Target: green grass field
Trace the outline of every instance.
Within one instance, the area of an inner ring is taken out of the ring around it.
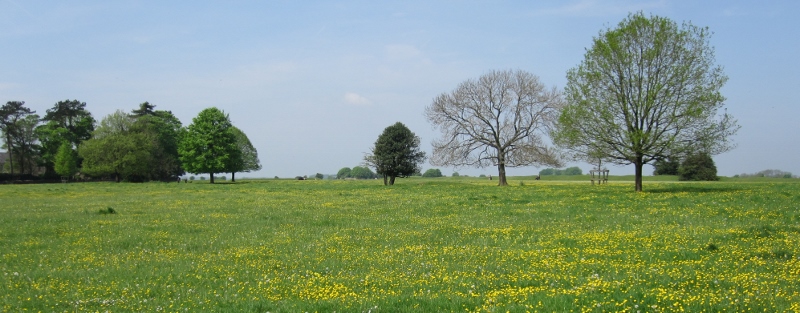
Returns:
[[[7,312],[203,312],[685,312],[800,312],[800,180],[728,181],[705,183],[645,181],[643,193],[634,193],[632,182],[613,180],[607,185],[591,186],[587,180],[572,182],[510,178],[511,187],[501,188],[484,179],[414,179],[400,179],[395,187],[383,187],[380,181],[319,181],[255,180],[236,183],[144,184],[86,183],[38,185],[0,185],[0,311]]]

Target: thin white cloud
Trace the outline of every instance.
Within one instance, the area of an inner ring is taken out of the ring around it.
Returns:
[[[401,44],[394,44],[386,46],[386,54],[389,59],[398,60],[417,58],[421,56],[422,52],[414,46]]]
[[[0,82],[0,90],[11,90],[20,86],[19,84],[12,83],[8,83]]]
[[[357,105],[364,106],[372,104],[370,100],[356,93],[351,92],[347,92],[346,94],[345,92],[344,98],[345,102],[352,105]]]

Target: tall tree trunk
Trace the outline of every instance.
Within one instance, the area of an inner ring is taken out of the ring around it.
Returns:
[[[505,150],[500,148],[497,148],[498,162],[497,167],[498,165],[498,186],[506,186],[508,185],[506,176],[505,161]]]
[[[214,184],[214,173],[210,173],[210,183],[213,184]]]
[[[388,184],[387,178],[388,180],[388,178],[386,174],[381,175],[383,176],[383,182],[386,187]]]
[[[231,172],[231,182],[235,182],[235,172]]]
[[[13,181],[14,173],[13,152],[13,144],[12,146],[10,135],[8,135],[6,139],[7,147],[7,152],[8,158],[10,165],[10,173]],[[9,130],[7,128],[6,132],[8,133]]]
[[[395,178],[395,176],[390,176],[390,180],[389,185],[394,185],[395,181],[396,176]]]
[[[642,190],[642,181],[643,161],[643,157],[638,155],[634,163],[635,165],[635,191],[637,192],[641,192]]]
[[[121,181],[120,175],[119,173],[115,173],[115,182],[118,183]]]
[[[498,186],[506,186],[508,185],[507,181],[506,174],[505,164],[501,162],[498,165],[498,177],[499,177],[498,181]]]

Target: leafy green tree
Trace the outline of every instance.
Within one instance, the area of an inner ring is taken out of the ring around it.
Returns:
[[[369,169],[368,167],[357,166],[352,168],[351,172],[351,176],[358,179],[372,179],[376,177],[376,174]]]
[[[320,180],[324,179],[324,175],[320,173],[316,173],[315,176],[316,179]]]
[[[156,148],[157,142],[152,134],[134,130],[136,121],[133,117],[120,110],[101,119],[100,124],[94,132],[92,138],[81,143],[78,151],[83,160],[82,173],[92,176],[113,176],[118,183],[122,180],[131,181],[144,181],[151,178],[153,152]]]
[[[691,151],[702,151],[711,154],[722,153],[734,147],[728,139],[740,129],[737,123],[728,113],[717,114],[723,107],[724,98],[719,91],[727,80],[721,67],[715,65],[714,50],[709,41],[710,33],[707,28],[700,28],[684,22],[681,26],[667,18],[655,16],[647,17],[640,13],[630,15],[615,28],[602,31],[587,51],[583,63],[568,72],[565,91],[567,104],[561,111],[553,137],[555,143],[570,150],[580,158],[598,158],[617,164],[633,164],[635,168],[635,191],[642,191],[643,165],[668,156],[682,156]]]
[[[707,153],[702,153],[692,154],[685,158],[678,170],[679,176],[679,180],[686,181],[714,181],[719,180],[716,167],[711,156]]]
[[[56,155],[54,167],[55,172],[60,176],[68,179],[75,175],[78,171],[77,166],[77,160],[71,144],[68,142],[63,142],[61,146],[60,146]]]
[[[236,145],[235,143],[236,151],[232,151],[231,163],[228,170],[232,175],[231,181],[235,183],[235,172],[246,172],[257,171],[261,169],[261,165],[259,160],[257,151],[244,132],[232,125],[232,130],[236,139]]]
[[[210,173],[211,183],[215,183],[213,174],[226,172],[237,149],[236,144],[236,137],[232,129],[232,125],[228,116],[222,111],[213,107],[203,110],[195,117],[182,138],[179,148],[180,159],[185,170],[193,174]]]
[[[497,166],[500,186],[507,186],[506,167],[537,165],[561,166],[560,156],[555,150],[548,146],[544,138],[557,117],[558,109],[562,105],[561,93],[554,88],[548,90],[537,76],[524,71],[494,71],[480,77],[476,80],[468,80],[462,83],[452,92],[439,95],[425,111],[427,119],[442,132],[442,138],[432,141],[433,149],[431,164],[438,166],[448,165],[457,166],[474,166],[478,167]]]
[[[61,145],[64,141],[71,143],[74,147],[78,147],[80,143],[91,138],[95,125],[95,121],[90,112],[85,109],[87,103],[76,100],[67,100],[57,102],[53,108],[47,110],[45,116],[41,119],[46,123],[36,128],[36,133],[41,144],[40,157],[42,164],[46,169],[45,176],[51,176],[54,172],[53,166],[56,154]],[[78,158],[78,166],[82,163]]]
[[[441,177],[443,176],[440,170],[441,169],[432,168],[427,170],[423,173],[422,177]]]
[[[22,129],[20,123],[27,116],[34,113],[31,109],[24,106],[24,101],[8,101],[6,104],[0,107],[0,131],[2,131],[4,135],[5,146],[8,153],[8,160],[10,167],[12,177],[14,174],[14,160],[19,151],[15,147],[15,141],[21,134]]]
[[[144,133],[149,137],[155,139],[155,143],[151,152],[151,164],[148,172],[150,179],[156,179],[164,181],[169,181],[184,174],[178,154],[178,148],[183,130],[182,125],[179,119],[173,115],[171,111],[157,110],[153,110],[156,106],[145,102],[140,104],[139,109],[133,110],[131,115],[135,120],[132,131]]]
[[[343,179],[351,177],[351,168],[347,167],[342,167],[337,173],[337,179]]]
[[[672,157],[665,157],[667,158],[657,159],[653,165],[655,169],[653,175],[678,175],[678,170],[680,166],[680,162],[676,158]]]
[[[541,176],[554,175],[556,174],[556,170],[552,168],[545,168],[547,169],[540,170],[539,175]]]
[[[419,145],[420,139],[403,124],[400,121],[386,128],[376,141],[371,154],[365,157],[366,163],[374,167],[377,174],[382,176],[384,181],[384,185],[393,185],[395,181],[396,177],[407,177],[419,171],[421,162],[425,160],[425,153],[419,150]]]
[[[39,164],[38,152],[40,148],[35,130],[39,123],[39,115],[35,114],[30,114],[17,122],[15,126],[16,130],[15,134],[11,139],[14,147],[13,156],[16,162],[14,167],[19,170],[20,174],[38,175],[38,162]],[[12,164],[8,164],[10,169]]]

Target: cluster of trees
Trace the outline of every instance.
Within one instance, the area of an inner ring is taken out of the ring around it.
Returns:
[[[428,120],[442,132],[442,138],[434,141],[431,163],[435,165],[498,167],[498,185],[507,185],[505,167],[530,165],[560,167],[564,160],[584,160],[593,163],[633,164],[635,168],[635,191],[642,191],[642,169],[644,164],[652,164],[669,156],[688,159],[696,155],[708,156],[725,152],[733,148],[730,138],[741,128],[730,115],[723,111],[724,99],[720,91],[727,79],[720,66],[715,64],[713,47],[709,44],[710,30],[687,23],[680,25],[667,18],[636,13],[628,16],[617,27],[604,30],[596,37],[580,65],[568,71],[567,84],[563,93],[543,85],[536,76],[523,71],[495,71],[462,83],[454,91],[437,96],[425,112]],[[685,167],[687,172],[700,171],[696,176],[710,177],[710,171]],[[548,145],[545,136],[549,136],[555,146]]]
[[[336,178],[339,179],[353,178],[358,179],[374,179],[378,177],[376,173],[375,173],[367,167],[363,166],[356,166],[352,168],[346,167],[340,169],[337,173]]]
[[[745,173],[737,175],[735,177],[760,177],[783,178],[794,178],[791,172],[786,172],[781,170],[773,169],[769,169],[767,170],[763,170],[756,173],[749,174]]]
[[[563,169],[548,168],[541,170],[539,173],[540,176],[553,175],[559,176],[564,175],[582,175],[582,170],[578,167],[568,167],[568,168],[561,170]]]
[[[688,181],[715,181],[719,179],[714,161],[708,153],[701,152],[688,155],[681,161],[680,157],[673,156],[662,159],[656,160],[653,165],[655,169],[653,175],[677,175],[679,180]]]
[[[86,103],[75,100],[58,101],[42,119],[20,101],[10,101],[0,108],[0,129],[3,133],[4,146],[8,152],[8,167],[12,177],[18,174],[40,175],[46,177],[71,177],[79,172],[86,177],[111,177],[117,181],[173,180],[186,172],[195,173],[209,173],[213,183],[215,173],[231,173],[234,181],[236,172],[246,172],[260,169],[257,151],[243,132],[232,125],[228,116],[216,108],[204,109],[187,128],[169,111],[155,110],[155,106],[145,102],[129,114],[119,110],[103,118],[98,125],[86,107]]]

